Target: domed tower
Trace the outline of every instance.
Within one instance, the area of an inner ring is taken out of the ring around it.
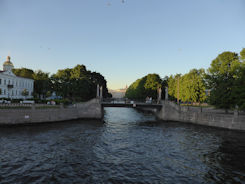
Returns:
[[[4,62],[3,66],[3,70],[6,71],[12,71],[12,70],[14,67],[13,63],[9,60],[11,59],[10,56],[7,56],[7,60]]]

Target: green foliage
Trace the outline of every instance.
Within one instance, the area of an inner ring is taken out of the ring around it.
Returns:
[[[237,106],[241,109],[245,109],[244,95],[245,90],[244,79],[245,79],[244,74],[244,66],[237,53],[229,52],[224,52],[219,54],[217,58],[213,60],[209,69],[208,68],[208,73],[206,77],[208,86],[211,90],[209,101],[211,105],[215,105],[218,108],[228,109],[233,108]],[[244,55],[244,50],[243,48],[240,58],[242,59]]]
[[[239,109],[245,110],[245,68],[243,65],[240,69],[240,73],[238,78],[237,79],[233,81],[231,97],[232,100],[235,107],[237,105]]]
[[[78,65],[73,68],[69,68],[61,70],[60,70],[55,74],[51,76],[51,81],[52,91],[55,91],[58,96],[61,96],[70,100],[71,101],[86,101],[95,97],[96,95],[97,84],[104,87],[103,88],[103,94],[104,98],[109,96],[107,87],[107,83],[103,76],[99,73],[86,70],[86,67],[83,65]]]
[[[33,70],[25,68],[22,68],[18,69],[14,69],[12,70],[15,75],[21,77],[33,79],[33,74],[34,74]]]
[[[178,74],[174,76],[172,75],[170,76],[168,80],[168,90],[169,98],[170,100],[174,100],[178,98],[178,80],[180,80],[181,76],[182,75]]]
[[[49,73],[46,73],[40,70],[33,72],[33,70],[25,68],[22,68],[18,69],[14,69],[12,70],[15,75],[21,77],[27,78],[34,79],[34,96],[37,96],[39,99],[41,96],[45,98],[48,91],[49,89],[50,91],[50,82]]]
[[[218,55],[218,57],[212,61],[210,68],[208,70],[210,76],[211,74],[213,78],[217,77],[231,75],[235,75],[235,74],[237,70],[240,66],[239,58],[237,53],[229,52],[223,52],[222,54]]]
[[[245,49],[244,47],[240,53],[240,57],[243,62],[245,62]]]
[[[159,75],[157,74],[148,74],[148,75],[142,78],[137,80],[132,84],[129,87],[126,92],[125,97],[131,99],[133,99],[144,100],[147,96],[152,98],[155,99],[157,98],[157,89],[162,86],[162,81]]]
[[[51,87],[51,81],[49,77],[49,73],[46,73],[40,70],[36,71],[35,71],[33,75],[34,83],[34,96],[37,96],[39,98],[43,97],[44,98],[49,95],[47,94],[50,93]]]
[[[49,96],[55,91],[58,96],[62,96],[65,100],[66,97],[69,101],[85,101],[95,97],[96,93],[97,84],[103,87],[103,97],[110,97],[107,87],[107,83],[105,79],[101,74],[96,72],[92,72],[86,69],[85,65],[78,65],[73,68],[69,68],[61,70],[58,70],[56,74],[49,76],[49,73],[44,72],[40,70],[33,72],[32,70],[25,68],[13,69],[14,74],[21,77],[29,78],[34,79],[34,94],[35,98],[44,99]]]
[[[178,74],[174,76],[171,75],[168,80],[168,90],[170,98],[171,99],[177,99],[179,95],[179,99],[184,102],[203,102],[206,100],[205,87],[205,83],[204,79],[205,73],[204,69],[193,69],[188,73],[182,76]]]
[[[33,72],[34,71],[26,68],[14,69],[12,70],[17,76],[34,79],[34,94],[35,98],[41,99],[45,99],[46,97],[51,96],[52,92],[56,92],[57,96],[61,96],[65,99],[68,98],[68,101],[86,101],[90,99],[95,97],[96,95],[97,84],[103,87],[103,97],[110,97],[107,87],[107,82],[103,76],[100,73],[88,71],[84,65],[78,65],[73,68],[62,69],[57,71],[57,73],[51,76],[47,73],[40,70]]]

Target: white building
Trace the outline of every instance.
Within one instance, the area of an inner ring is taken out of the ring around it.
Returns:
[[[32,96],[34,85],[34,80],[32,79],[25,78],[16,76],[12,71],[12,70],[14,67],[11,61],[10,60],[10,56],[8,56],[7,59],[8,60],[4,62],[3,67],[3,71],[0,71],[0,99],[2,98],[21,99],[31,98],[34,96]]]

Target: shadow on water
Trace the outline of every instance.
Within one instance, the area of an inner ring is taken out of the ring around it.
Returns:
[[[31,126],[5,127],[0,127],[0,183],[235,183],[245,183],[245,136],[244,132],[239,132],[194,125],[190,124],[173,122],[164,122],[156,120],[152,114],[145,114],[129,108],[105,108],[104,124],[100,121],[90,121],[86,120],[47,124]]]
[[[24,133],[28,133],[32,134],[45,132],[50,131],[54,131],[63,130],[67,129],[81,126],[81,125],[85,127],[87,126],[90,127],[99,127],[103,126],[103,122],[102,122],[98,120],[71,120],[69,121],[57,122],[47,123],[49,122],[34,124],[25,124],[21,125],[1,126],[0,129],[0,136],[3,135]]]

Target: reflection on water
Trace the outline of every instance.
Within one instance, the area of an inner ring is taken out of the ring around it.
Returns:
[[[0,127],[0,183],[233,183],[245,183],[245,133],[212,128],[181,123],[167,122],[162,122],[156,121],[152,115],[147,115],[128,108],[106,108],[105,111],[104,123],[97,121],[73,121],[62,123],[45,124],[32,126]]]

